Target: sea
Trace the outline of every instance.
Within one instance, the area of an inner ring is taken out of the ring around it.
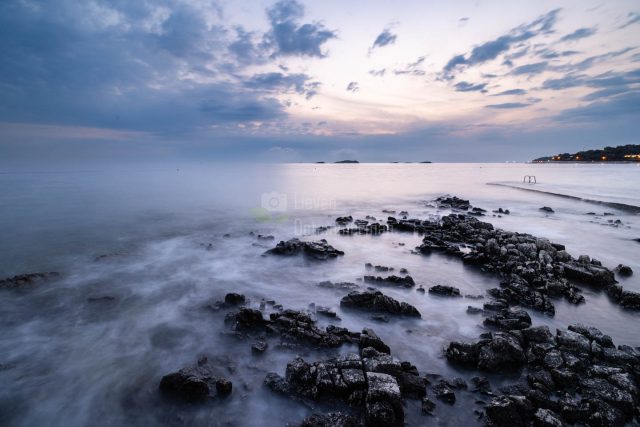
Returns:
[[[617,278],[626,289],[640,292],[640,164],[545,164],[363,163],[359,164],[206,164],[0,169],[0,279],[30,272],[59,271],[61,277],[23,290],[0,290],[0,423],[4,426],[180,426],[294,426],[310,413],[327,409],[321,404],[293,400],[275,394],[262,384],[268,371],[283,375],[288,361],[299,355],[311,361],[357,350],[349,345],[332,351],[281,349],[273,346],[260,356],[252,355],[250,342],[234,339],[225,334],[224,312],[207,308],[230,291],[245,294],[251,307],[258,308],[262,300],[272,300],[286,308],[309,311],[311,303],[333,309],[339,318],[318,317],[319,326],[334,324],[357,331],[370,327],[391,347],[393,356],[416,364],[420,372],[467,379],[479,374],[450,365],[443,356],[443,347],[452,340],[475,340],[484,330],[481,316],[466,314],[467,306],[482,306],[482,300],[439,297],[411,289],[384,288],[382,292],[417,307],[422,319],[391,318],[385,323],[358,312],[340,310],[339,301],[347,292],[317,286],[322,281],[361,283],[366,263],[406,269],[419,286],[452,285],[464,294],[483,295],[501,279],[442,254],[420,255],[413,250],[421,243],[421,235],[396,232],[379,235],[338,235],[334,218],[348,215],[385,221],[388,216],[433,219],[452,212],[432,202],[441,195],[459,196],[488,211],[480,219],[506,230],[530,233],[564,245],[574,257],[585,253],[611,269],[622,263],[636,271],[630,278]],[[598,290],[582,287],[587,303],[577,306],[556,299],[556,314],[552,317],[529,310],[534,325],[546,324],[553,330],[578,322],[598,327],[618,344],[640,346],[640,313],[623,309]],[[232,395],[200,406],[169,403],[157,390],[161,376],[193,364],[204,355],[234,383]],[[318,263],[301,257],[262,256],[279,241],[293,238],[323,240],[346,253],[337,259]],[[455,406],[439,403],[429,422],[434,425],[482,425],[471,409],[478,405],[473,395],[461,393]],[[419,401],[406,401],[406,424],[424,425]],[[519,380],[517,376],[489,376],[495,386]],[[510,210],[508,215],[492,212],[500,208]],[[540,210],[544,205],[553,209],[553,214]],[[317,235],[317,228],[334,226]]]

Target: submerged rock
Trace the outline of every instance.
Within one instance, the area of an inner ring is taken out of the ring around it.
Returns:
[[[230,394],[232,390],[232,383],[225,378],[215,375],[213,367],[205,359],[199,361],[196,366],[184,368],[176,372],[164,376],[161,380],[159,387],[160,391],[169,396],[191,402],[203,401],[207,399]]]
[[[554,211],[551,207],[545,206],[543,208],[542,206],[539,210],[549,213],[554,213]]]
[[[363,280],[367,283],[371,283],[379,285],[386,285],[402,287],[409,288],[415,286],[415,283],[412,277],[408,275],[403,277],[392,275],[385,277],[366,275]]]
[[[623,277],[628,277],[632,275],[633,271],[630,267],[625,265],[619,264],[615,269],[615,270],[618,274],[619,275]]]
[[[0,289],[19,289],[35,285],[42,282],[60,277],[60,273],[56,272],[45,272],[41,273],[30,273],[26,274],[18,275],[0,280]]]
[[[382,312],[397,315],[401,315],[413,317],[421,317],[419,311],[413,306],[407,303],[398,301],[386,295],[379,291],[366,291],[362,292],[354,291],[343,297],[340,303],[341,307],[377,312]]]

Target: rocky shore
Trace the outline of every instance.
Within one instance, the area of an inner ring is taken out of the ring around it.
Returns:
[[[373,328],[361,326],[354,331],[336,324],[343,313],[366,319],[405,322],[428,322],[430,313],[419,310],[401,295],[425,294],[420,275],[409,275],[408,270],[380,265],[364,264],[369,273],[352,282],[313,282],[322,292],[335,293],[335,309],[310,302],[306,309],[288,309],[270,299],[255,300],[238,292],[228,292],[223,299],[206,305],[206,310],[220,315],[220,336],[240,343],[256,360],[271,352],[287,351],[305,355],[292,357],[284,369],[265,373],[263,387],[271,393],[320,409],[302,420],[301,426],[405,426],[408,408],[418,406],[423,417],[430,417],[439,405],[458,405],[458,410],[472,412],[474,418],[490,426],[622,426],[640,422],[640,347],[617,345],[597,328],[576,323],[552,332],[547,326],[534,324],[527,309],[553,316],[560,298],[571,304],[589,304],[580,287],[586,286],[604,293],[623,309],[640,309],[640,293],[624,289],[615,278],[633,275],[632,269],[622,264],[611,270],[586,254],[573,258],[562,244],[528,234],[499,229],[478,219],[491,213],[457,197],[440,197],[431,203],[454,212],[436,219],[409,218],[408,212],[401,212],[401,217],[390,216],[384,221],[341,216],[319,233],[337,227],[336,241],[290,239],[278,243],[262,255],[276,259],[300,256],[326,267],[346,253],[339,249],[341,239],[356,239],[352,235],[390,233],[418,233],[422,240],[413,253],[419,258],[438,252],[497,278],[498,286],[486,290],[487,300],[479,307],[469,307],[467,313],[480,316],[485,331],[474,341],[451,341],[442,348],[442,355],[454,369],[475,374],[470,380],[442,376],[440,372],[420,372],[413,361],[397,359],[395,350],[381,339]],[[156,388],[164,399],[194,405],[205,405],[232,397],[238,388],[216,362],[200,356],[197,363],[163,374]],[[60,275],[56,273],[34,273],[0,280],[0,289],[12,291],[43,285]],[[459,287],[439,284],[428,287],[428,293],[443,303],[464,297]],[[475,406],[471,408],[461,404],[460,395],[474,395]],[[493,211],[496,215],[509,215],[510,211],[500,208]],[[274,236],[257,235],[257,240],[270,241]],[[472,299],[484,299],[485,295],[464,295]],[[324,327],[318,316],[330,323]]]

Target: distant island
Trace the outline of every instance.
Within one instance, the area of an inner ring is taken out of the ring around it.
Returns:
[[[359,161],[355,160],[343,160],[339,161],[334,162],[336,163],[359,163]]]
[[[607,147],[600,149],[581,151],[573,154],[565,153],[552,156],[538,158],[533,160],[534,163],[559,162],[640,162],[640,145],[624,145],[615,147]]]

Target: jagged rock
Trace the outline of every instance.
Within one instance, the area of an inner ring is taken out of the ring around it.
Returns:
[[[354,291],[343,297],[340,303],[341,307],[363,310],[367,311],[382,312],[397,315],[403,315],[413,317],[419,317],[421,316],[417,309],[407,303],[398,301],[377,291],[370,291],[360,292]]]
[[[319,260],[324,260],[344,255],[344,252],[336,249],[327,243],[326,239],[322,239],[316,242],[309,242],[301,241],[298,239],[293,239],[286,241],[281,241],[273,248],[265,252],[266,254],[290,256],[302,254],[308,257]]]
[[[268,343],[265,341],[260,340],[255,342],[254,342],[251,347],[252,353],[256,354],[260,354],[265,352],[266,351],[268,347]]]
[[[351,216],[347,216],[343,217],[340,217],[336,218],[335,222],[339,225],[343,225],[343,226],[353,221],[353,217]]]
[[[399,385],[393,376],[387,374],[367,372],[367,379],[368,387],[366,397],[366,404],[365,417],[367,426],[404,426],[404,411],[402,405]]]
[[[336,282],[336,283],[329,281],[324,281],[317,284],[319,285],[317,286],[330,289],[349,290],[354,290],[359,288],[360,286],[354,283],[350,282]]]
[[[499,313],[489,317],[484,320],[484,325],[492,326],[504,330],[516,330],[525,329],[531,326],[531,319],[528,313],[521,309],[514,309],[513,308],[504,310]]]
[[[445,355],[449,361],[491,372],[502,372],[517,369],[523,366],[527,360],[523,349],[517,338],[507,333],[500,332],[488,333],[487,337],[475,343],[451,342],[445,350]]]
[[[436,285],[429,288],[428,291],[429,293],[434,294],[445,296],[454,297],[460,297],[461,295],[460,291],[458,288],[451,286],[440,285]]]
[[[421,409],[422,413],[428,415],[432,415],[434,410],[435,410],[436,404],[431,400],[427,397],[424,397],[421,402]]]
[[[363,280],[367,283],[371,283],[379,285],[387,285],[403,287],[408,288],[415,286],[415,282],[411,276],[399,277],[400,276],[391,275],[387,277],[374,276],[366,275]]]
[[[522,396],[511,396],[503,395],[492,399],[486,408],[487,417],[497,426],[502,427],[527,427],[534,410],[533,406],[529,400]]]
[[[361,350],[368,347],[371,347],[380,352],[390,354],[390,350],[389,346],[384,343],[377,335],[372,329],[365,328],[360,335],[359,340],[359,346]]]
[[[560,420],[557,414],[550,410],[542,408],[538,408],[534,414],[533,417],[536,427],[563,427],[564,425]]]
[[[437,384],[433,386],[433,391],[436,397],[446,403],[450,404],[454,404],[456,400],[456,396],[455,393],[447,383],[446,381],[440,380]]]

